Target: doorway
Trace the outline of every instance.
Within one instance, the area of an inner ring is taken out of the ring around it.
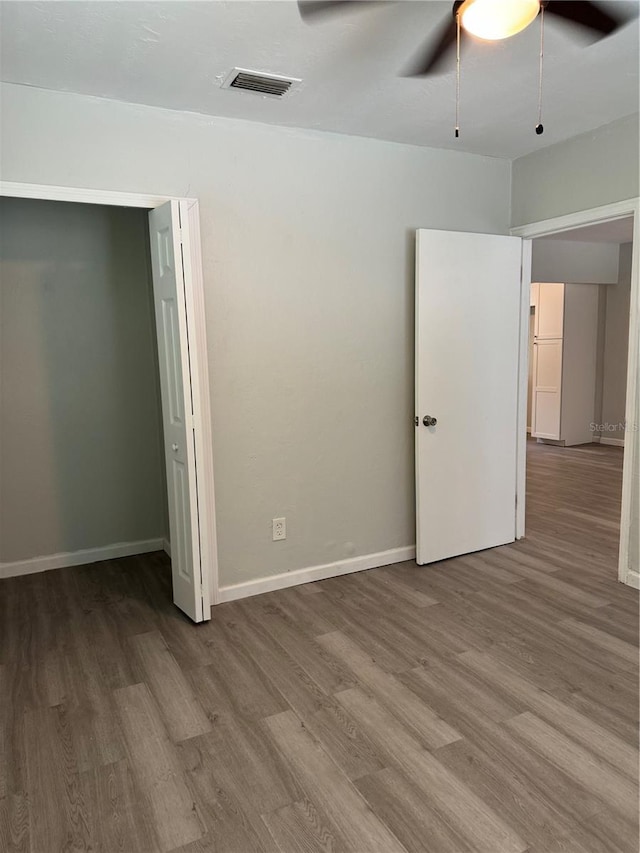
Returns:
[[[637,425],[638,419],[638,337],[640,333],[638,294],[638,200],[632,200],[513,229],[512,234],[533,239],[554,237],[564,242],[608,243],[618,262],[615,279],[604,279],[593,258],[588,258],[576,280],[584,285],[597,279],[608,283],[595,287],[599,292],[596,314],[599,327],[595,350],[597,380],[593,403],[594,416],[588,422],[590,432],[579,441],[566,441],[563,436],[542,438],[547,447],[544,451],[550,456],[569,446],[565,461],[573,454],[601,453],[601,461],[609,452],[613,479],[619,478],[622,467],[621,487],[613,485],[613,493],[621,496],[610,500],[609,519],[603,515],[603,525],[619,530],[618,579],[637,588],[640,584],[638,572],[638,471],[639,457]],[[524,352],[528,346],[531,320],[531,294],[523,292],[522,331]],[[532,439],[527,437],[528,417],[522,417],[521,432],[525,449]],[[530,361],[526,358],[527,372],[521,375],[521,387],[530,387],[528,372]],[[519,496],[524,504],[524,471],[519,480]],[[570,276],[547,273],[546,279],[563,278],[570,281]],[[607,302],[611,308],[608,330],[606,326]],[[576,284],[573,295],[577,298],[581,295]],[[542,390],[554,391],[551,384]],[[556,370],[561,385],[562,373]],[[524,533],[524,521],[519,535]],[[605,340],[609,331],[609,345]],[[526,448],[521,455],[526,458]],[[584,409],[581,419],[584,425]]]
[[[175,253],[179,263],[179,281],[174,288],[173,310],[179,322],[157,325],[159,340],[173,334],[174,349],[169,359],[160,346],[160,374],[173,366],[180,374],[180,361],[183,369],[179,379],[184,382],[180,388],[174,387],[174,402],[181,392],[190,405],[183,419],[189,431],[192,461],[198,465],[198,477],[193,467],[185,478],[183,467],[182,489],[196,509],[194,536],[197,543],[190,565],[180,562],[180,576],[176,577],[176,558],[173,559],[174,589],[174,601],[195,621],[209,618],[210,606],[216,597],[217,561],[215,542],[215,527],[209,395],[206,359],[206,340],[203,304],[204,300],[200,253],[198,207],[196,200],[169,200],[162,198],[95,191],[13,184],[2,184],[0,188],[0,195],[12,197],[3,201],[26,204],[25,199],[40,199],[44,203],[67,201],[106,205],[101,212],[108,221],[123,221],[128,217],[139,226],[146,221],[148,211],[152,209],[154,217],[161,214],[163,204],[167,211],[170,248]],[[74,548],[44,555],[40,550],[40,559],[26,560],[5,559],[0,569],[4,576],[84,563],[99,559],[99,548]],[[79,315],[76,333],[85,335],[89,356],[68,364],[63,381],[72,389],[75,378],[87,370],[91,357],[100,348],[92,345],[92,334],[87,317]],[[135,329],[130,328],[135,321],[134,313],[127,310],[126,301],[133,299],[120,274],[119,281],[124,307],[122,311],[125,323],[129,322],[129,344],[142,345],[144,336],[140,333],[144,322]],[[98,310],[86,293],[81,288],[80,293],[89,313],[93,310],[92,322],[102,319],[103,325],[120,335],[119,328],[114,327],[114,313],[109,307]],[[142,233],[146,235],[145,258],[161,250],[165,251],[160,264],[164,273],[170,260],[166,245],[162,245],[156,233],[149,248],[148,231],[143,225]],[[96,437],[91,435],[98,427],[80,431],[79,437],[67,436],[72,458],[74,448],[78,448],[84,440],[89,446]],[[139,495],[134,499],[129,488],[121,491],[121,503],[125,505],[129,501],[148,510],[153,501]],[[192,570],[193,578],[191,600],[184,601],[176,589],[189,573],[185,569]],[[128,537],[112,544],[120,547],[122,554],[135,553],[141,540],[130,541]],[[59,488],[56,504],[57,510],[70,496],[69,480],[55,484]],[[163,505],[162,514],[166,522],[166,488],[158,488],[156,484],[151,490],[155,500]],[[157,392],[157,369],[152,383],[147,375],[139,396],[153,397],[150,386]],[[72,298],[61,316],[72,320],[74,313],[79,314],[79,303]],[[120,400],[119,419],[126,423],[129,415],[134,416],[133,407]],[[109,471],[109,463],[121,462],[121,468],[127,469],[127,462],[105,453],[101,464]],[[135,447],[131,447],[125,436],[123,455],[129,454],[129,467],[133,467],[131,461],[136,459]],[[163,387],[161,410],[165,416],[165,433],[170,406]],[[117,346],[111,350],[123,361],[125,376],[127,371],[125,347]],[[93,389],[96,399],[107,396],[108,381],[103,378],[104,387]],[[92,207],[85,207],[79,221],[89,222]],[[168,505],[180,490],[170,482]],[[156,537],[146,540],[146,551],[163,538]],[[64,448],[64,428],[56,439],[56,444]],[[106,375],[111,376],[119,371],[106,364]],[[158,528],[157,510],[150,527]],[[76,478],[82,473],[83,466],[75,465]],[[81,235],[77,234],[70,238],[80,244],[82,240]],[[154,263],[154,285],[156,284],[158,263]],[[147,437],[147,444],[157,448],[157,443]],[[86,528],[79,538],[88,541]],[[110,556],[120,556],[116,550],[111,549]],[[149,447],[139,443],[139,447],[148,452]],[[149,346],[145,346],[148,368]],[[154,347],[155,367],[159,363]],[[140,246],[137,246],[137,257],[140,262]],[[124,208],[119,216],[114,208]],[[107,511],[104,515],[110,519],[113,513]],[[58,211],[68,206],[57,204]],[[167,300],[162,298],[163,307],[167,308]],[[74,471],[74,465],[70,462],[69,471]],[[155,331],[155,324],[151,323],[151,331]],[[156,420],[155,431],[157,436],[158,425]],[[56,460],[62,452],[56,452]],[[162,482],[163,475],[161,471],[159,477]],[[100,387],[101,379],[95,384]],[[70,258],[71,267],[75,262]]]
[[[597,567],[604,576],[617,570],[624,442],[633,220],[629,218],[599,226],[569,231],[557,237],[534,239],[530,337],[527,464],[528,533],[550,528],[554,522],[563,528],[564,541],[577,547],[589,540],[592,553],[599,556]]]
[[[169,540],[160,398],[151,284],[149,276],[147,223],[144,211],[26,199],[0,199],[2,285],[1,449],[2,466],[0,560],[6,568],[42,568],[48,556],[80,553],[86,562],[156,550]]]

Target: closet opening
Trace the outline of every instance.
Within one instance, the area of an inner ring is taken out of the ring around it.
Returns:
[[[193,306],[203,295],[200,269],[197,200],[167,200],[96,191],[5,185],[0,196],[0,404],[0,577],[39,573],[50,569],[90,566],[83,575],[99,579],[104,594],[106,578],[134,565],[146,579],[145,596],[171,598],[194,622],[209,618],[216,559],[207,371],[200,354],[206,351],[203,316]],[[83,574],[81,569],[73,576],[75,584]]]
[[[594,591],[601,580],[618,575],[623,468],[626,438],[637,425],[627,422],[627,380],[634,221],[632,216],[535,239],[532,246],[532,283],[530,289],[528,353],[526,515],[527,535],[535,536],[543,530],[555,529],[565,560],[570,560],[572,548],[587,546],[588,556],[575,571],[593,574]]]

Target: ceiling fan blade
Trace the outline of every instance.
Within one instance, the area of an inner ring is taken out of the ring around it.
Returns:
[[[435,39],[429,38],[428,42],[415,54],[412,61],[402,73],[402,77],[418,77],[436,73],[445,56],[456,43],[457,27],[455,18],[448,17]]]
[[[308,22],[313,22],[327,16],[340,14],[344,12],[351,11],[355,8],[360,7],[364,9],[372,5],[379,5],[378,0],[298,0],[298,7],[301,18]]]
[[[614,16],[602,8],[602,4],[580,0],[551,0],[545,8],[545,14],[553,14],[598,33],[603,37],[609,35],[626,22],[620,18]]]

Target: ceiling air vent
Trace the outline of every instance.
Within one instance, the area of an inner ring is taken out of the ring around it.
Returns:
[[[291,78],[265,73],[260,73],[235,67],[222,84],[222,88],[239,89],[255,93],[263,96],[281,98],[302,81],[296,78]]]

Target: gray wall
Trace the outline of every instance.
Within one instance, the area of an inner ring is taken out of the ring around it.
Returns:
[[[495,159],[358,138],[220,119],[9,85],[3,87],[2,172],[8,180],[196,197],[200,199],[210,368],[221,585],[415,544],[413,448],[414,232],[417,227],[508,233],[511,164]],[[271,542],[271,518],[287,517],[287,541]]]
[[[618,282],[619,250],[618,244],[608,243],[595,243],[545,238],[539,238],[532,242],[532,273],[531,278],[533,282],[555,282],[605,284]]]
[[[632,244],[628,243],[620,247],[619,279],[617,284],[606,286],[606,312],[603,367],[602,412],[602,423],[611,425],[625,422],[626,389],[629,333],[629,317],[631,274]],[[603,438],[624,439],[624,431],[607,429],[601,433]]]
[[[0,199],[0,337],[1,344],[0,403],[0,562],[6,562],[117,543],[164,537],[167,526],[159,396],[147,250],[147,224],[145,211],[5,198]]]
[[[590,132],[527,155],[514,161],[512,167],[512,226],[518,226],[639,196],[639,117],[636,113]]]

